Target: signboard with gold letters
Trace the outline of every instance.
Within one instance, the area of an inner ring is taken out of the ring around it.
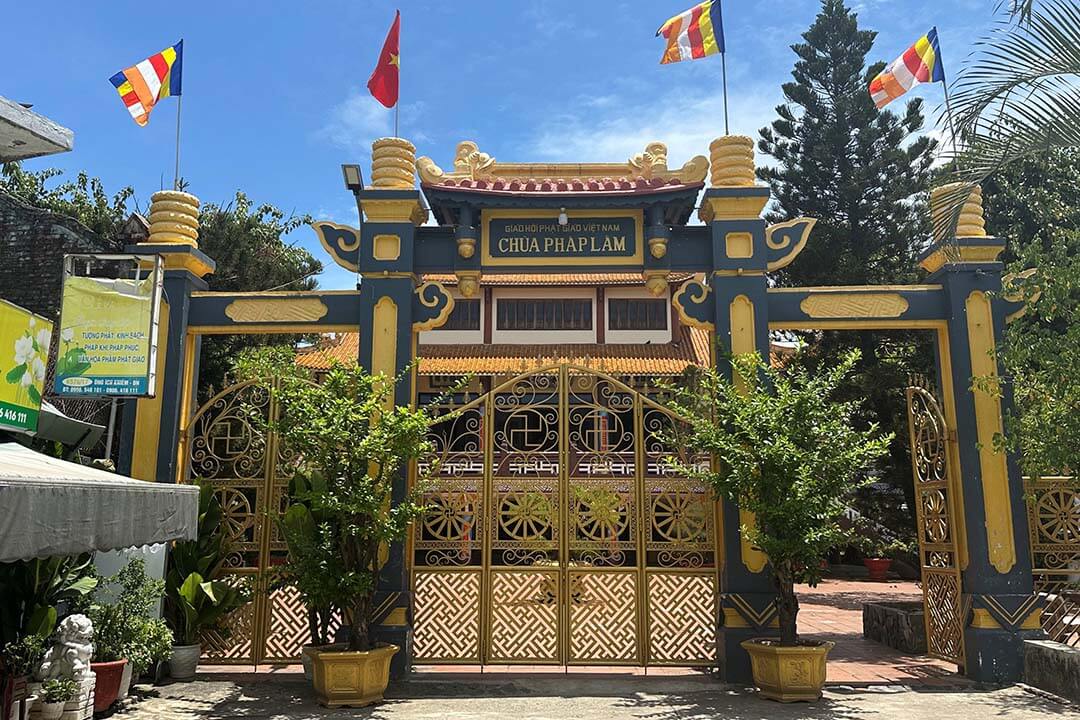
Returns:
[[[629,265],[642,263],[640,232],[641,214],[633,211],[583,211],[579,213],[548,216],[542,213],[487,211],[482,220],[482,262],[487,265],[548,265],[552,264],[579,265]]]

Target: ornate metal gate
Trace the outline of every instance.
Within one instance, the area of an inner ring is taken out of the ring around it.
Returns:
[[[577,365],[554,365],[514,378],[473,401],[434,428],[438,473],[426,499],[432,509],[415,526],[411,541],[415,661],[438,663],[688,665],[714,665],[717,582],[715,547],[716,508],[709,489],[672,473],[664,461],[671,454],[690,462],[677,442],[670,442],[682,423],[654,400],[611,377]]]
[[[1072,646],[1080,646],[1080,477],[1045,477],[1037,479],[1026,478],[1031,557],[1035,592],[1041,595],[1046,603],[1042,615],[1042,628],[1050,639]]]
[[[267,380],[256,380],[229,386],[196,411],[183,438],[184,478],[200,478],[212,484],[220,498],[229,549],[224,568],[228,581],[247,584],[253,593],[253,601],[226,618],[227,633],[210,632],[203,636],[204,659],[220,664],[243,664],[299,662],[302,646],[311,640],[306,610],[292,587],[281,587],[275,571],[287,558],[287,545],[279,535],[275,517],[285,511],[294,458],[272,431],[268,433],[253,425],[251,412],[261,414],[263,418],[276,418],[279,410]]]
[[[915,381],[906,390],[911,451],[913,469],[926,633],[929,655],[963,665],[965,660],[963,631],[964,619],[961,579],[956,538],[957,524],[954,515],[948,456],[950,442],[954,442],[937,399],[923,382]]]

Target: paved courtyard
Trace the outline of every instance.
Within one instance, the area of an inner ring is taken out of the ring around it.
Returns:
[[[750,690],[727,688],[706,677],[650,677],[591,675],[543,676],[479,675],[453,676],[447,674],[419,677],[391,688],[386,703],[373,708],[330,711],[318,707],[301,675],[290,673],[234,676],[216,675],[214,679],[137,689],[141,697],[112,715],[115,720],[170,720],[244,718],[255,720],[290,720],[358,718],[385,720],[608,720],[694,720],[699,718],[739,720],[818,718],[825,720],[908,720],[913,717],[940,720],[969,720],[973,718],[1080,718],[1077,708],[1020,687],[990,690],[929,688],[914,690],[894,686],[862,689],[833,687],[819,703],[784,705],[759,699]]]
[[[758,699],[750,688],[726,686],[700,671],[672,668],[579,668],[487,666],[483,669],[447,666],[418,668],[408,681],[391,686],[385,704],[369,709],[328,711],[317,706],[298,666],[258,668],[256,673],[237,673],[237,668],[207,667],[196,682],[139,687],[133,697],[112,715],[119,720],[158,720],[246,718],[257,720],[294,720],[353,717],[392,720],[555,720],[618,720],[633,718],[648,720],[687,720],[713,718],[757,720],[794,718],[901,720],[924,717],[936,720],[967,720],[971,718],[1080,718],[1079,708],[1025,687],[991,688],[978,686],[957,675],[953,665],[924,657],[907,656],[862,638],[861,603],[878,598],[890,600],[921,599],[917,585],[907,582],[875,583],[829,579],[816,588],[800,588],[800,628],[806,636],[836,641],[829,663],[829,685],[822,701],[814,704],[783,705]]]
[[[837,643],[829,657],[827,681],[831,683],[879,683],[920,684],[930,686],[954,686],[965,681],[956,672],[956,665],[928,657],[907,655],[879,643],[862,639],[862,604],[876,600],[889,601],[922,600],[921,589],[912,581],[877,582],[827,579],[814,588],[799,586],[798,593],[800,602],[799,631],[809,639],[831,640]]]

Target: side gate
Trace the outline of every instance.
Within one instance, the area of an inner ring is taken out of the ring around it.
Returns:
[[[954,663],[962,668],[965,664],[963,595],[957,543],[956,500],[953,495],[954,482],[949,464],[949,443],[955,442],[937,399],[924,382],[914,381],[906,390],[909,432],[915,491],[915,499],[926,633],[929,655]]]

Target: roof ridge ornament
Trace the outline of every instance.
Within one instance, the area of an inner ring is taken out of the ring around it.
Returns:
[[[553,183],[564,183],[588,181],[613,182],[641,179],[668,183],[673,181],[685,184],[703,183],[709,171],[709,160],[703,155],[694,156],[679,169],[669,169],[667,162],[667,146],[660,142],[650,142],[643,152],[635,155],[623,163],[499,163],[491,156],[480,151],[476,142],[465,140],[457,145],[453,172],[445,171],[426,155],[416,160],[417,171],[423,184],[453,184],[457,181],[500,181],[524,183],[542,181]]]

